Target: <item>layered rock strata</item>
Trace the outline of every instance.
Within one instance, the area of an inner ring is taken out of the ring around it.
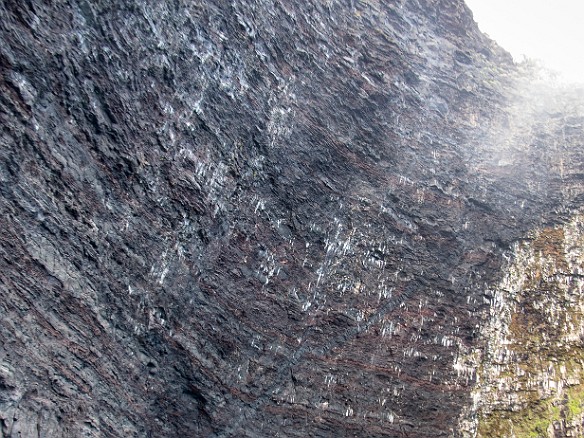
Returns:
[[[506,414],[498,383],[508,384],[514,413],[531,409],[522,392],[534,391],[551,414],[545,430],[569,429],[580,408],[571,413],[576,368],[558,363],[546,379],[540,374],[552,356],[542,356],[531,373],[521,367],[535,350],[529,334],[540,324],[558,321],[570,328],[567,337],[551,329],[543,353],[560,344],[578,352],[578,322],[564,315],[578,309],[576,280],[547,294],[517,275],[545,270],[544,282],[564,271],[572,279],[577,263],[565,238],[582,203],[581,162],[582,120],[577,110],[578,94],[546,91],[544,101],[535,100],[532,85],[504,52],[478,30],[462,0],[412,1],[101,1],[7,2],[0,3],[0,436],[174,437],[179,436],[339,436],[434,437],[484,433]],[[503,344],[520,359],[497,358]],[[537,263],[550,263],[557,251],[558,272]],[[547,304],[566,307],[547,315]],[[512,317],[524,307],[528,317]],[[504,380],[506,371],[522,378]]]

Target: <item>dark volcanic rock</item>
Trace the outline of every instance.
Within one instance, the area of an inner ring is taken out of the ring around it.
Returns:
[[[582,204],[581,116],[570,109],[539,106],[507,54],[479,32],[462,0],[282,2],[274,1],[89,1],[21,2],[7,0],[0,5],[0,110],[2,126],[0,159],[0,313],[0,436],[176,437],[181,436],[350,436],[423,437],[460,436],[476,375],[461,374],[457,359],[480,344],[481,315],[489,308],[488,286],[499,281],[511,244],[539,225],[562,221]],[[563,103],[567,98],[551,93],[548,98]]]

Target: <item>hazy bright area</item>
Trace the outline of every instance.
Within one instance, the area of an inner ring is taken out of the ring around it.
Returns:
[[[584,0],[466,0],[467,5],[472,9],[475,20],[482,31],[487,34],[513,55],[514,59],[519,62],[526,58],[541,60],[546,67],[560,72],[566,81],[584,83]]]

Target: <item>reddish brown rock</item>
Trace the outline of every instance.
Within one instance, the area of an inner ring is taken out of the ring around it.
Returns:
[[[581,118],[568,110],[557,115],[535,108],[528,130],[518,117],[526,104],[521,76],[507,54],[479,32],[462,0],[369,2],[227,1],[122,2],[4,2],[0,7],[0,56],[0,265],[0,436],[176,437],[181,436],[349,436],[424,437],[461,436],[460,421],[471,401],[474,378],[455,368],[460,355],[480,345],[480,317],[489,307],[488,286],[501,281],[503,264],[511,244],[536,226],[562,221],[581,205]]]

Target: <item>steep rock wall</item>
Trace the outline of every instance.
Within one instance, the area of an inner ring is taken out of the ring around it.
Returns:
[[[582,216],[576,212],[569,220],[536,228],[517,241],[506,256],[505,274],[500,283],[486,289],[484,299],[489,301],[489,307],[480,325],[483,341],[463,354],[459,361],[460,371],[476,381],[472,405],[463,412],[460,430],[469,436],[490,437],[565,437],[582,435],[584,420],[582,413],[584,366],[582,359],[583,322],[582,317],[582,273],[584,266],[582,255]],[[538,147],[554,157],[560,175],[564,205],[579,197],[578,160],[572,158],[581,149],[584,114],[584,101],[581,90],[573,87],[550,87],[547,83],[526,81],[515,91],[522,96],[513,124],[507,134],[515,137],[510,145],[542,144]],[[498,141],[504,151],[505,142]],[[504,156],[512,155],[507,151]]]
[[[525,240],[515,245],[513,261],[507,275],[493,292],[489,323],[484,325],[484,333],[487,349],[475,350],[466,360],[476,360],[477,367],[466,372],[478,373],[478,383],[475,390],[475,423],[471,425],[469,436],[502,437],[545,436],[550,437],[583,436],[583,375],[582,346],[583,332],[582,271],[584,264],[582,257],[582,218],[577,216],[569,224],[539,230]],[[465,419],[474,418],[468,414]]]
[[[479,32],[463,1],[309,2],[253,1],[3,2],[0,6],[0,110],[2,125],[0,156],[0,292],[0,412],[2,436],[338,436],[439,437],[474,433],[480,407],[472,403],[478,374],[463,359],[477,350],[497,348],[485,333],[493,303],[489,290],[504,280],[512,245],[537,228],[568,220],[581,203],[579,151],[582,126],[561,116],[552,127],[524,131],[524,81],[505,53]]]

